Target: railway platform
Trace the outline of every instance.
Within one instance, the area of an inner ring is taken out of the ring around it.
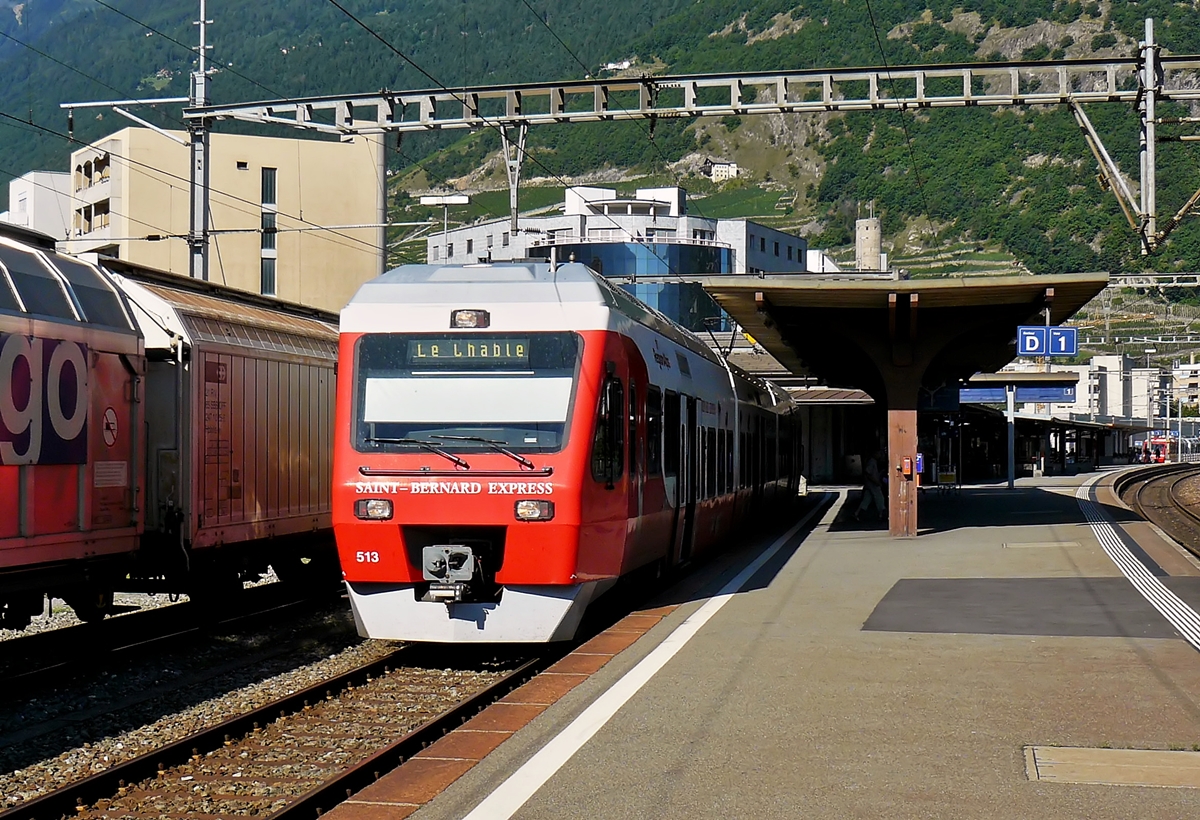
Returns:
[[[1016,489],[985,485],[923,498],[921,535],[911,539],[891,539],[882,524],[859,524],[850,514],[858,492],[836,489],[786,536],[743,546],[692,574],[622,633],[602,635],[506,701],[539,705],[478,718],[425,751],[425,765],[403,766],[325,816],[355,818],[626,818],[1193,817],[1200,803],[1200,562],[1122,507],[1112,495],[1110,474],[1020,480]]]

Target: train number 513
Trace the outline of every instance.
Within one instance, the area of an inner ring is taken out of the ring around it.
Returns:
[[[356,561],[359,563],[378,563],[380,559],[379,553],[375,551],[356,551]]]

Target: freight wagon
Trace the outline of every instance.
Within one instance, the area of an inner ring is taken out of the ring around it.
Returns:
[[[141,376],[144,368],[143,341],[122,294],[96,265],[55,255],[53,241],[34,233],[8,227],[0,237],[0,628],[22,628],[42,610],[45,591],[52,590],[85,617],[95,617],[107,602],[142,534],[142,518],[136,492],[140,479]]]
[[[337,316],[104,258],[77,259],[56,254],[51,238],[5,225],[0,232],[0,627],[21,628],[43,609],[46,594],[65,599],[84,620],[103,617],[111,607],[113,591],[157,591],[214,597],[274,569],[286,581],[337,577],[329,514]]]
[[[337,335],[336,316],[205,283],[106,261],[146,337],[146,429],[145,538],[135,575],[146,589],[157,579],[172,589],[185,570],[193,596],[216,595],[242,580],[253,580],[272,566],[283,580],[337,571],[330,521],[330,486]]]

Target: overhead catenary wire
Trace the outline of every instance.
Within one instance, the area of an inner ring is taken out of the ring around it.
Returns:
[[[932,220],[932,213],[929,207],[920,173],[920,169],[916,159],[912,141],[902,108],[899,115],[916,184],[926,215]],[[866,6],[875,39],[893,96],[898,98],[895,85],[883,46],[873,12],[870,0],[866,0]]]
[[[134,17],[102,0],[92,0],[97,4],[136,24],[193,54],[197,54],[198,50],[196,46],[186,44]],[[275,92],[253,79],[241,73],[229,65],[223,65],[220,70],[227,71],[271,94],[278,96]],[[216,59],[214,54],[214,63]]]
[[[559,44],[583,70],[585,75],[590,75],[591,70],[582,60],[553,29],[543,15],[539,14],[527,0],[520,0],[525,6]],[[630,121],[635,123],[646,136],[649,143],[667,167],[671,163],[661,148],[653,139],[653,135],[640,120],[634,119]],[[705,218],[702,207],[697,203],[696,209],[699,216]],[[629,109],[618,105],[621,111],[629,112]],[[680,181],[678,175],[673,174],[677,185]]]
[[[108,241],[159,241],[165,239],[183,238],[183,236],[171,234],[168,230],[155,225],[111,209],[109,213],[126,219],[133,223],[141,224],[158,232],[144,236],[109,238]],[[58,190],[53,187],[31,179],[27,181],[36,187],[58,194]],[[0,166],[0,173],[16,180],[22,176],[6,168]]]
[[[6,112],[0,110],[0,117],[30,128],[39,130],[82,147],[93,147],[92,144],[39,124],[29,122]],[[334,238],[339,237],[367,248],[374,252],[380,250],[376,244],[333,230],[318,238],[349,248],[354,247]],[[155,173],[190,184],[189,179],[154,166],[128,157],[112,155],[113,160],[122,162],[129,166],[139,166]],[[229,205],[231,209],[250,216],[259,217],[262,204],[218,189],[210,188],[211,191],[231,200],[253,206],[254,211]],[[279,212],[282,217],[319,228],[325,227],[296,215],[283,212]],[[169,184],[164,180],[158,181]]]
[[[464,102],[461,96],[436,78],[347,9],[336,0],[327,0],[330,4],[336,7],[360,27],[443,91],[449,94],[460,103]],[[518,150],[524,156],[565,187],[570,187],[569,183],[560,175],[548,167],[526,148],[520,148],[514,145],[514,150]],[[647,250],[666,266],[668,273],[684,282],[688,281],[674,269],[669,260],[664,258],[646,244]],[[506,138],[502,125],[491,121],[485,117],[479,117],[483,120],[484,126],[500,132],[502,140]],[[606,212],[604,216],[618,229],[623,229],[621,225]]]
[[[96,3],[192,54],[197,54],[197,47],[184,43],[160,30],[102,0],[94,0]],[[221,70],[227,71],[257,87],[273,97],[285,100],[291,96],[280,92],[240,72],[228,65],[222,65]],[[411,165],[416,165],[429,177],[448,188],[452,187],[449,181],[432,171],[419,161],[408,156],[396,146],[395,151]],[[487,213],[498,218],[502,216],[485,207]],[[213,57],[214,62],[220,62],[214,52]],[[176,120],[182,125],[182,121]]]

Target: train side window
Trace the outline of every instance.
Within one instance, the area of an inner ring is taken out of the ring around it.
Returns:
[[[669,477],[675,477],[679,474],[680,460],[680,433],[681,419],[679,394],[669,390],[665,394],[664,419],[664,474]]]
[[[76,317],[63,287],[55,275],[49,272],[34,254],[0,245],[0,260],[8,270],[12,282],[28,313],[75,321]]]
[[[717,492],[717,474],[718,454],[716,428],[708,428],[706,432],[706,478],[705,483],[706,497],[714,497]]]
[[[747,466],[748,462],[747,435],[745,431],[739,431],[739,488],[744,488],[747,484]]]
[[[662,394],[659,388],[648,385],[646,403],[647,445],[647,473],[651,475],[657,475],[661,473],[662,465]]]
[[[57,255],[53,260],[56,267],[68,281],[85,315],[87,322],[126,329],[132,329],[130,321],[126,316],[115,290],[107,282],[97,270],[86,264]]]
[[[726,437],[726,430],[722,429],[717,429],[717,468],[716,472],[717,488],[717,496],[725,496],[727,489],[726,470],[725,470],[727,446]]]
[[[724,431],[726,446],[725,464],[726,486],[727,491],[732,492],[734,489],[734,461],[733,444],[734,438],[732,430],[727,429]]]
[[[0,267],[0,310],[8,310],[14,312],[19,312],[19,307],[15,297],[15,293],[11,288],[2,267]]]
[[[612,488],[623,473],[625,413],[624,392],[620,377],[608,376],[602,384],[592,452],[592,473],[594,480],[605,483],[607,488]]]
[[[637,449],[639,445],[639,438],[637,434],[637,413],[638,409],[636,383],[631,379],[629,385],[628,420],[628,467],[631,478],[637,475],[638,466]]]

